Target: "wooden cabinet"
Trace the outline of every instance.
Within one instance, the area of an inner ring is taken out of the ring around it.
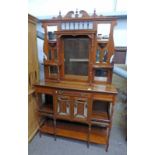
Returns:
[[[38,111],[39,129],[40,133],[47,133],[52,134],[56,137],[57,135],[76,139],[86,141],[88,146],[90,142],[100,144],[106,144],[106,151],[108,150],[110,133],[114,108],[117,92],[116,88],[111,84],[113,67],[114,48],[113,37],[113,28],[116,23],[115,19],[99,16],[94,12],[93,16],[89,16],[84,10],[80,11],[81,17],[79,17],[77,12],[75,18],[71,18],[72,12],[69,12],[64,18],[60,15],[56,18],[49,20],[42,20],[43,27],[45,31],[44,44],[45,60],[44,58],[45,80],[34,84],[35,88],[36,97],[38,105]],[[99,40],[97,33],[97,25],[100,23],[110,23],[110,29],[108,38]],[[57,31],[53,32],[48,32],[51,26],[57,26]]]
[[[34,94],[35,90],[34,89],[33,84],[39,81],[39,70],[38,63],[37,46],[36,29],[36,25],[37,19],[34,17],[30,15],[28,15],[28,136],[29,142],[37,131],[38,129],[38,122],[37,115],[36,110],[37,112],[37,107],[36,100]]]

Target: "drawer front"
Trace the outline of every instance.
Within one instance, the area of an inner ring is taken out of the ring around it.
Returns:
[[[54,89],[41,87],[35,87],[35,91],[38,93],[51,94],[55,93],[54,92]]]
[[[84,97],[90,97],[90,94],[88,93],[76,91],[72,91],[62,90],[56,90],[56,93],[59,95],[66,95],[71,96]]]
[[[93,100],[95,100],[108,101],[113,102],[114,100],[114,95],[108,94],[99,94],[95,93],[94,95],[93,93]]]

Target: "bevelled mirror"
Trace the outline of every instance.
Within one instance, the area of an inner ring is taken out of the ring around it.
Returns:
[[[98,40],[105,40],[106,41],[107,40],[108,42],[109,38],[111,24],[109,23],[105,23],[103,24],[98,24],[97,27],[97,36]]]
[[[57,31],[57,26],[47,26],[48,38],[50,40],[56,40],[56,35],[55,37],[54,31]]]

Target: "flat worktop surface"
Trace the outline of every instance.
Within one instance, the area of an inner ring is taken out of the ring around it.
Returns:
[[[43,87],[57,88],[61,89],[81,91],[93,92],[108,93],[117,94],[117,91],[114,85],[110,84],[95,84],[89,85],[89,83],[79,82],[73,82],[65,81],[53,82],[49,82],[41,81],[33,85],[36,87],[40,86]]]

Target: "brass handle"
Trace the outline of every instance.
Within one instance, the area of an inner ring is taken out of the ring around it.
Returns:
[[[68,101],[70,100],[66,97],[62,96],[58,96],[58,100],[61,101]]]

